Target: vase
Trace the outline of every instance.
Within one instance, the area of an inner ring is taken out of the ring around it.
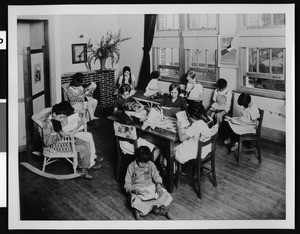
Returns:
[[[106,59],[108,58],[104,58],[100,59],[100,70],[105,70],[106,68],[105,69]]]

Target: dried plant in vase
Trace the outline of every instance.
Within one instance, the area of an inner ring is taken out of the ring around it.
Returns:
[[[130,37],[125,38],[121,38],[121,31],[120,29],[118,33],[113,33],[109,30],[106,34],[106,36],[102,36],[100,43],[96,43],[94,46],[91,42],[91,38],[88,42],[86,47],[87,55],[87,61],[85,64],[88,69],[91,70],[91,63],[93,62],[95,63],[98,59],[100,62],[100,69],[105,71],[105,67],[106,59],[111,57],[111,61],[112,67],[116,64],[117,64],[120,58],[119,44],[124,41],[131,39]]]

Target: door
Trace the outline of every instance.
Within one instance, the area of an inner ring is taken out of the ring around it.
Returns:
[[[50,94],[49,69],[48,60],[49,62],[48,45],[48,26],[47,21],[39,20],[18,20],[18,35],[17,33],[18,41],[18,91],[19,99],[18,97],[19,121],[19,150],[21,151],[26,150],[28,155],[34,150],[34,143],[38,137],[38,133],[35,129],[31,116],[35,113],[50,105]]]

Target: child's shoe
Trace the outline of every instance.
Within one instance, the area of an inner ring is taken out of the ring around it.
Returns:
[[[87,169],[83,168],[79,171],[80,176],[84,179],[92,180],[92,176],[88,174],[88,173]]]
[[[134,216],[136,220],[139,220],[140,218],[140,212],[136,209],[134,209]]]
[[[235,151],[238,147],[238,142],[234,142],[233,146],[231,147],[231,151]]]
[[[225,140],[224,143],[226,145],[230,144],[231,143],[231,139],[229,138]]]
[[[159,207],[155,205],[152,210],[155,215],[160,215],[160,211]]]
[[[160,215],[167,217],[168,219],[172,219],[171,218],[170,210],[163,205],[159,207],[159,211]]]

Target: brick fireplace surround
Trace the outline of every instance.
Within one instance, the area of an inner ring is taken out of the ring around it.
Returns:
[[[96,83],[99,89],[99,91],[95,90],[94,94],[94,98],[98,99],[98,104],[101,108],[112,107],[114,102],[114,98],[113,94],[115,90],[115,69],[106,69],[108,70],[87,71],[81,72],[84,76],[83,86],[85,87],[92,82]],[[68,73],[62,74],[61,79],[61,84],[69,83],[72,79],[72,78],[75,73],[76,72],[72,72]]]

